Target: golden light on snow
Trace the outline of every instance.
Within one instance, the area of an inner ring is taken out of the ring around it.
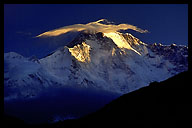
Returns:
[[[112,51],[112,56],[116,55],[115,54],[115,48],[113,48]]]
[[[79,45],[72,47],[74,48],[69,48],[69,50],[71,53],[71,55],[75,57],[78,61],[83,62],[90,62],[90,57],[89,53],[90,49],[90,46],[88,45],[84,42],[83,41],[82,45],[77,44]]]
[[[116,32],[120,30],[124,30],[131,29],[137,31],[141,33],[145,33],[149,31],[146,30],[143,30],[135,26],[128,24],[121,24],[117,25],[111,24],[103,24],[99,22],[101,22],[105,20],[106,19],[103,19],[99,20],[95,22],[91,22],[87,24],[76,24],[67,26],[53,30],[46,32],[43,33],[35,37],[51,36],[58,36],[62,34],[64,34],[68,32],[76,31],[80,32],[78,31],[87,31],[95,33],[96,32],[101,32],[105,33]]]
[[[102,19],[95,22],[91,22],[87,24],[76,24],[67,26],[53,30],[45,32],[35,37],[58,36],[64,34],[68,32],[77,31],[75,32],[83,31],[91,33],[101,32],[105,35],[104,36],[111,38],[113,41],[121,50],[120,54],[126,54],[125,49],[128,49],[133,51],[139,55],[142,55],[132,47],[131,46],[128,42],[118,31],[120,30],[124,30],[131,29],[137,31],[141,33],[145,33],[149,31],[145,30],[143,30],[135,26],[127,24],[121,24],[117,25],[113,24],[104,24],[100,22],[105,21],[105,19]],[[73,47],[74,48],[69,48],[69,50],[71,53],[71,55],[75,57],[78,61],[83,62],[90,62],[90,56],[89,54],[90,46],[84,42],[81,44],[79,44]],[[115,49],[113,49],[112,52],[112,56],[116,55],[115,54]]]
[[[125,48],[131,50],[132,50],[138,54],[141,55],[139,52],[132,48],[122,35],[121,35],[116,32],[112,32],[108,33],[104,33],[104,36],[111,38],[116,45],[120,48]]]

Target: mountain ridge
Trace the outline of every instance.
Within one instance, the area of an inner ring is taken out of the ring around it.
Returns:
[[[81,87],[93,87],[124,94],[130,92],[147,85],[153,81],[161,81],[188,69],[188,47],[172,45],[168,46],[158,44],[146,44],[141,41],[129,33],[125,34],[117,32],[108,34],[100,32],[94,33],[80,32],[80,34],[71,42],[68,45],[58,49],[44,58],[38,59],[36,57],[34,62],[26,58],[21,58],[7,57],[8,53],[4,53],[4,65],[8,65],[6,69],[4,80],[5,87],[11,88],[17,87],[15,88],[22,87],[21,95],[29,97],[36,94],[36,88],[38,91],[49,86],[56,86],[73,85],[75,84]],[[34,90],[30,92],[25,92],[26,84],[28,89],[33,86]],[[17,74],[19,70],[21,75],[16,80],[12,74]]]

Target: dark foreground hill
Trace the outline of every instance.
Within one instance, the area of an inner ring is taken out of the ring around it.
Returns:
[[[192,94],[190,89],[191,83],[190,77],[192,73],[188,72],[184,72],[160,83],[156,82],[151,83],[149,86],[140,89],[131,93],[126,94],[113,101],[100,110],[81,119],[83,121],[96,121],[100,122],[113,121],[125,121],[128,123],[166,123],[180,121],[192,121],[191,114],[192,116],[192,104],[191,100]]]
[[[138,123],[168,123],[185,122],[192,121],[192,104],[191,100],[192,94],[190,89],[191,83],[190,77],[192,73],[188,71],[179,74],[162,82],[153,82],[148,86],[122,96],[108,104],[103,108],[96,112],[86,116],[76,121],[77,123],[81,123],[85,124],[90,123],[96,124],[101,123],[103,124],[119,122],[126,122],[127,124]],[[72,121],[67,121],[64,123],[68,124],[72,123]],[[59,124],[62,125],[61,121]]]
[[[191,92],[190,88],[191,84],[190,75],[191,77],[191,72],[187,71],[179,74],[162,82],[154,82],[149,85],[138,90],[124,95],[113,101],[98,111],[97,111],[82,118],[74,120],[65,120],[65,121],[52,124],[40,125],[34,127],[60,127],[76,125],[83,124],[88,124],[92,123],[95,124],[119,122],[119,121],[126,122],[126,124],[139,123],[168,123],[187,122],[192,121],[191,114],[192,116],[192,111]],[[17,123],[17,121],[6,117],[5,124]],[[22,121],[18,121],[20,124],[20,126],[26,126]]]

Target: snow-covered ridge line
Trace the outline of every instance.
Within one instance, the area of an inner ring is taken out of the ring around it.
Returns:
[[[188,47],[184,46],[170,45],[146,44],[141,41],[129,33],[123,34],[119,32],[115,32],[115,37],[105,36],[105,33],[92,33],[82,32],[71,42],[68,45],[58,49],[44,58],[39,59],[35,57],[27,58],[13,52],[4,54],[4,83],[5,87],[11,90],[17,89],[18,91],[10,95],[26,97],[31,97],[37,95],[41,90],[51,86],[59,87],[64,86],[74,86],[82,88],[88,88],[88,87],[105,90],[122,94],[127,93],[148,85],[150,82],[157,81],[161,81],[181,72],[188,70]],[[116,38],[120,39],[122,40],[116,40]]]
[[[170,44],[171,45],[159,43],[154,43],[150,45],[161,46],[174,46],[183,47],[187,47],[188,49],[188,46],[184,45],[178,45],[174,43]]]

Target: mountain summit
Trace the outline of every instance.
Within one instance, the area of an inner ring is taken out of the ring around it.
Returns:
[[[178,46],[174,44],[170,45],[154,44],[148,44],[144,43],[129,33],[124,34],[117,31],[110,31],[91,33],[82,30],[77,37],[71,42],[70,42],[65,46],[56,50],[52,53],[43,58],[39,59],[35,58],[35,61],[12,52],[4,54],[4,64],[5,68],[4,73],[4,84],[6,90],[15,89],[20,91],[10,94],[6,92],[6,97],[12,98],[20,96],[27,97],[35,96],[37,94],[43,89],[47,87],[54,86],[58,87],[65,86],[73,86],[83,88],[91,88],[100,89],[122,94],[127,93],[148,85],[154,81],[162,81],[181,72],[188,70],[188,47],[184,46]],[[96,25],[98,22],[94,22]]]

